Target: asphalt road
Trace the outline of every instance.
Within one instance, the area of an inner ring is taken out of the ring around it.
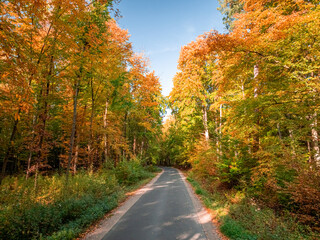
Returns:
[[[170,168],[163,168],[164,172],[149,188],[125,213],[102,239],[107,240],[169,240],[178,239],[183,240],[218,239],[216,233],[208,232],[208,224],[211,225],[210,220],[201,220],[199,213],[199,206],[195,206],[195,199],[192,195],[184,182],[180,173],[176,169]]]

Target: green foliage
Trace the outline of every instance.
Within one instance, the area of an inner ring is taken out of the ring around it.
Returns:
[[[157,167],[153,165],[149,165],[144,168],[149,172],[156,173],[157,172],[161,172],[161,168]]]
[[[104,198],[94,204],[84,212],[72,221],[67,224],[61,228],[51,236],[45,238],[49,240],[68,239],[73,239],[77,237],[84,229],[95,221],[101,218],[108,212],[117,206],[118,202],[118,197],[116,193],[112,195]]]
[[[61,176],[57,175],[38,178],[38,188],[36,192],[34,189],[34,178],[26,180],[24,177],[7,177],[1,186],[0,190],[0,239],[73,239],[79,235],[83,230],[95,221],[103,217],[105,213],[116,207],[120,198],[123,198],[123,194],[126,186],[135,184],[143,179],[149,178],[154,175],[147,170],[157,171],[154,167],[143,168],[138,161],[132,162],[121,162],[118,167],[113,170],[104,169],[96,173],[90,174],[84,172],[80,172],[69,179],[69,186],[65,188],[65,175]]]
[[[129,185],[131,185],[142,179],[152,176],[151,174],[144,169],[138,161],[124,161],[120,163],[119,164],[115,170],[115,174],[120,184]]]
[[[232,29],[232,26],[235,19],[234,15],[240,13],[243,9],[243,4],[241,1],[237,0],[219,0],[220,7],[218,9],[224,17],[223,18],[223,22],[228,30]]]
[[[247,197],[240,192],[231,190],[212,188],[208,191],[210,184],[204,179],[195,180],[195,176],[193,172],[189,173],[188,181],[192,184],[195,189],[195,192],[200,195],[207,208],[212,209],[215,216],[220,223],[220,228],[221,232],[231,239],[241,239],[245,240],[264,239],[284,240],[289,239],[312,239],[313,233],[308,228],[301,225],[289,214],[277,215],[275,211],[267,207],[261,208],[251,199]]]
[[[254,235],[251,234],[236,221],[229,217],[225,217],[223,220],[223,224],[220,229],[221,229],[221,232],[231,239],[242,240],[257,240],[258,238]]]

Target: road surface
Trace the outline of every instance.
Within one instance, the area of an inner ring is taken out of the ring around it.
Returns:
[[[177,169],[171,168],[163,168],[162,174],[155,179],[143,189],[135,198],[128,201],[129,206],[124,206],[118,210],[118,213],[114,214],[113,219],[106,220],[97,231],[89,235],[86,239],[121,240],[172,240],[176,239],[183,240],[190,240],[219,239],[208,215],[192,192],[189,185],[185,181],[183,176]]]

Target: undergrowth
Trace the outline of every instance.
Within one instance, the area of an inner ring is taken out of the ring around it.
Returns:
[[[101,218],[108,212],[117,206],[119,200],[123,199],[126,192],[131,190],[141,184],[141,180],[147,179],[154,176],[149,169],[142,167],[140,163],[132,161],[119,164],[117,168],[111,170],[103,169],[95,173],[90,174],[83,171],[70,178],[67,187],[65,175],[39,176],[37,183],[37,188],[34,187],[34,178],[27,179],[23,176],[5,178],[0,188],[0,239],[74,239],[89,226],[94,222]]]
[[[260,239],[269,240],[286,240],[309,239],[319,239],[320,237],[317,233],[313,232],[307,227],[300,224],[291,216],[288,214],[278,214],[273,210],[266,207],[262,208],[257,205],[252,199],[248,199],[243,193],[235,190],[221,190],[216,187],[206,188],[207,184],[202,184],[201,179],[197,179],[195,175],[190,171],[188,175],[188,180],[194,188],[196,193],[200,196],[206,207],[211,210],[214,216],[219,222],[221,232],[230,239],[239,240],[256,240]]]

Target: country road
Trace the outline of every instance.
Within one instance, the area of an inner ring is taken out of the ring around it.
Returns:
[[[189,239],[187,240],[219,239],[214,227],[211,222],[209,216],[203,208],[189,186],[185,181],[183,176],[177,169],[171,168],[163,168],[163,172],[135,196],[127,201],[111,218],[102,223],[98,230],[88,235],[85,239],[122,240],[154,240]]]

